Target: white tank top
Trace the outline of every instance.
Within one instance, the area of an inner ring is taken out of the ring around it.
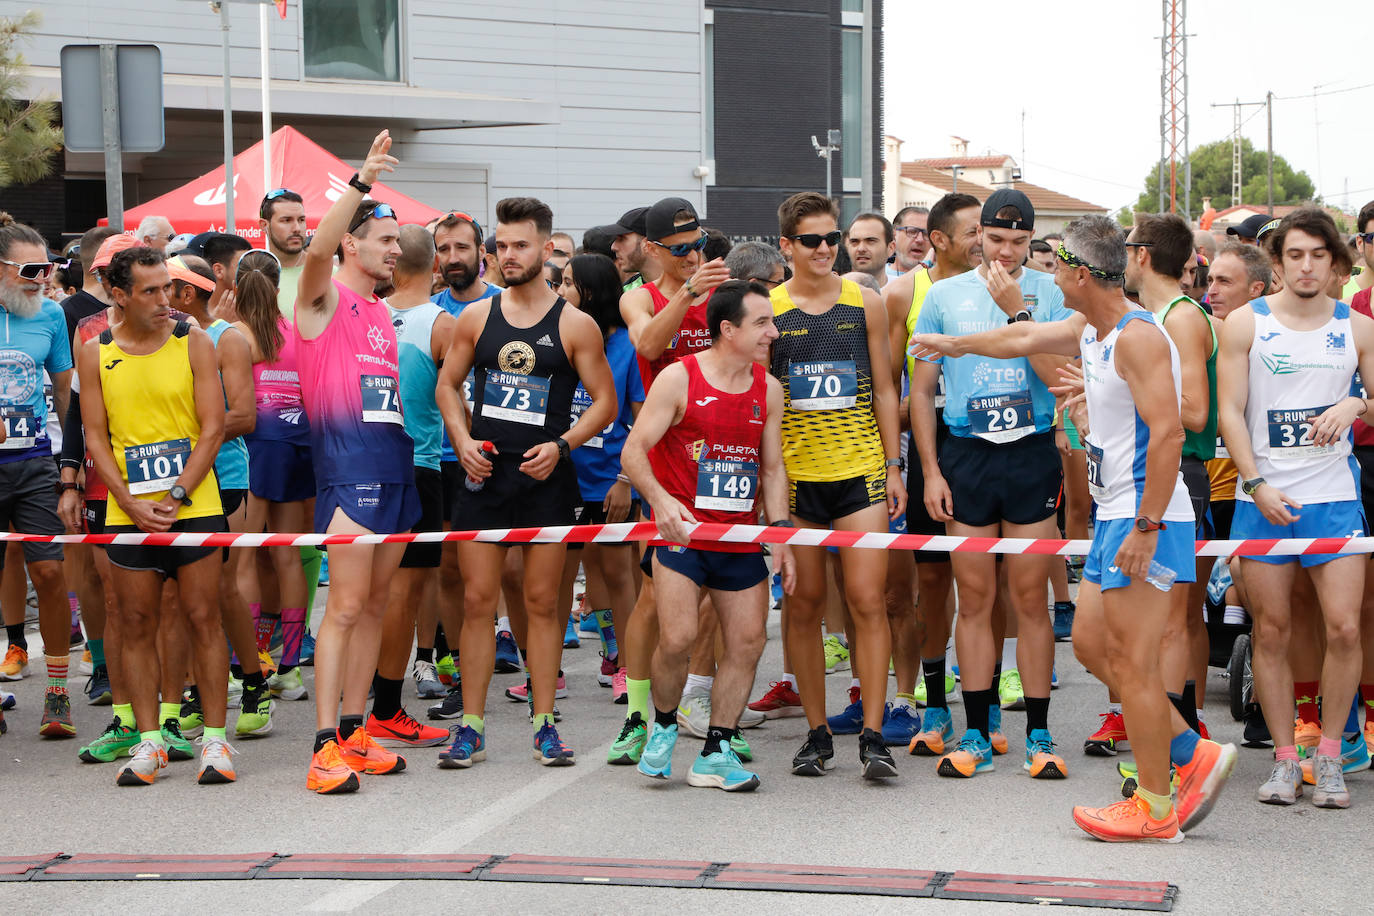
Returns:
[[[1300,503],[1321,503],[1357,499],[1359,470],[1352,455],[1352,440],[1349,428],[1334,445],[1319,446],[1312,443],[1311,421],[1326,409],[1351,394],[1358,363],[1348,305],[1337,300],[1331,319],[1315,330],[1297,331],[1284,326],[1272,313],[1265,297],[1250,302],[1254,317],[1254,334],[1249,355],[1249,388],[1245,416],[1260,477]],[[1238,488],[1236,499],[1254,502]]]
[[[1140,320],[1156,328],[1169,346],[1175,401],[1181,405],[1181,373],[1178,353],[1171,339],[1148,311],[1134,310],[1125,315],[1100,342],[1091,323],[1086,325],[1080,342],[1091,431],[1087,439],[1089,487],[1097,507],[1097,518],[1106,520],[1137,517],[1144,488],[1149,429],[1136,411],[1129,385],[1119,376],[1112,356],[1121,331],[1131,320]],[[1177,472],[1172,497],[1163,516],[1164,521],[1189,524],[1195,519],[1182,474]]]

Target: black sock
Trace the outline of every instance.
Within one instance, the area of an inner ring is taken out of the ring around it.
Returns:
[[[1050,701],[1049,697],[1032,697],[1027,694],[1024,698],[1027,718],[1026,731],[1028,735],[1036,729],[1043,729],[1048,730],[1048,710]]]
[[[722,752],[722,743],[728,744],[734,729],[711,725],[708,730],[701,756]]]
[[[433,647],[427,648],[421,648],[417,647],[416,654],[416,661],[433,663],[435,651]]]
[[[1186,680],[1182,695],[1182,699],[1187,709],[1192,710],[1191,715],[1184,718],[1193,730],[1200,732],[1200,725],[1197,718],[1196,682],[1192,680]]]
[[[239,680],[244,680],[244,673],[241,665],[237,663],[230,664],[230,673],[232,678]]]
[[[436,634],[434,646],[435,657],[438,658],[451,654],[449,644],[447,643],[445,631],[441,624],[436,629]]]
[[[24,631],[24,623],[22,622],[12,625],[5,625],[6,634],[9,645],[17,646],[27,652],[28,646]]]
[[[995,688],[990,688],[982,690],[972,690],[965,688],[963,692],[966,715],[967,727],[971,730],[976,730],[987,740],[989,733],[989,712],[991,704],[997,701]]]
[[[355,716],[341,716],[339,720],[339,726],[338,731],[342,740],[347,740],[354,732],[363,727],[363,716],[359,715]]]
[[[403,680],[399,679],[394,680],[385,678],[379,674],[375,674],[373,679],[374,699],[372,715],[379,720],[386,720],[391,718],[401,711],[401,696],[403,684]]]
[[[314,744],[314,752],[318,752],[327,742],[336,739],[336,732],[332,729],[324,729],[316,732]]]
[[[665,728],[667,728],[676,724],[676,708],[666,712],[655,707],[654,712],[654,717],[655,723]]]
[[[261,688],[266,686],[266,680],[261,671],[250,674],[246,674],[242,676],[244,687]]]
[[[1169,692],[1167,695],[1170,701],[1188,726],[1195,731],[1199,730],[1193,701],[1185,699],[1183,694]]]
[[[926,689],[926,707],[946,708],[947,704],[945,692],[945,657],[941,656],[935,659],[922,659],[923,678]]]
[[[1002,663],[1000,659],[995,663],[992,681],[992,689],[995,691],[999,689],[1002,672]]]

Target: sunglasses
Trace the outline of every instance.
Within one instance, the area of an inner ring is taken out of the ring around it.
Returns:
[[[819,248],[823,242],[833,248],[839,246],[844,234],[838,229],[825,234],[810,233],[786,236],[791,240],[800,244],[804,247],[811,249]]]
[[[452,210],[439,220],[443,222],[449,219],[456,219],[468,222],[474,229],[478,238],[482,239],[482,229],[480,223],[472,216],[462,211]]]
[[[351,233],[369,219],[396,219],[397,215],[391,205],[384,203],[377,203],[367,211],[348,229]]]
[[[286,194],[293,193],[289,188],[278,188],[269,191],[265,194],[264,199],[266,201],[272,201],[278,199]]]
[[[1374,243],[1374,232],[1370,232],[1368,233],[1360,233],[1356,236],[1366,244]]]
[[[1127,241],[1123,243],[1127,247],[1135,247],[1148,248],[1153,247],[1153,243],[1137,242]]]
[[[19,278],[29,281],[45,281],[51,277],[57,265],[49,261],[20,263],[0,258],[0,263],[16,267]]]
[[[701,251],[705,246],[707,242],[707,235],[703,232],[696,240],[692,242],[669,245],[665,245],[657,241],[649,240],[655,245],[668,251],[672,256],[680,258],[685,257],[693,251]]]
[[[1106,281],[1118,281],[1124,279],[1124,274],[1112,272],[1094,266],[1075,255],[1067,251],[1062,242],[1058,247],[1056,253],[1057,259],[1074,268],[1080,267],[1086,269],[1091,276]]]
[[[910,238],[914,239],[918,237],[923,237],[927,236],[927,230],[920,227],[902,227],[894,227],[895,231],[906,234]]]

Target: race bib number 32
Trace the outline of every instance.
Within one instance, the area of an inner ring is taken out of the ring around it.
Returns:
[[[1276,410],[1268,410],[1267,414],[1270,454],[1272,460],[1293,460],[1335,454],[1336,445],[1318,445],[1314,443],[1312,431],[1315,419],[1330,407],[1319,407]]]
[[[706,459],[698,462],[698,475],[697,490],[694,504],[695,508],[740,512],[753,511],[758,477],[758,466],[756,462],[713,459]]]
[[[855,406],[858,392],[856,364],[851,359],[840,361],[798,362],[789,364],[788,387],[791,408],[798,410],[842,409]]]
[[[364,422],[403,424],[403,420],[396,379],[389,376],[377,375],[361,375],[360,380],[362,399],[362,418]]]
[[[550,379],[491,370],[487,370],[481,412],[483,416],[533,426],[544,426],[550,391]]]
[[[40,431],[40,425],[32,408],[27,406],[0,406],[0,418],[5,424],[6,440],[0,444],[0,449],[9,450],[26,449],[34,447]]]
[[[1035,432],[1032,411],[1032,403],[1029,391],[1024,390],[1002,394],[969,398],[967,412],[973,434],[988,441],[999,443],[1006,443],[1018,440]]]
[[[138,495],[168,491],[172,487],[183,471],[189,458],[192,446],[188,438],[125,447],[126,473],[130,494]]]

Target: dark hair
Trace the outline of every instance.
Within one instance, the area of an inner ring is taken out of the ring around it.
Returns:
[[[953,237],[955,215],[962,210],[973,207],[981,207],[980,202],[970,194],[962,193],[948,193],[941,197],[930,210],[927,223],[928,232],[940,231],[948,237]],[[906,208],[903,213],[919,208]],[[898,215],[899,222],[902,214]]]
[[[1341,274],[1350,273],[1353,262],[1349,249],[1344,243],[1332,217],[1326,211],[1314,206],[1304,206],[1298,208],[1282,219],[1277,227],[1267,235],[1267,251],[1276,263],[1281,263],[1286,237],[1290,231],[1297,230],[1323,241],[1336,272]]]
[[[60,285],[64,290],[74,288],[81,290],[84,284],[81,260],[75,255],[70,255],[64,266],[58,266],[55,272]]]
[[[1374,221],[1374,201],[1370,201],[1359,210],[1356,222],[1356,232],[1363,233],[1369,230],[1365,228],[1369,222]]]
[[[495,255],[496,251],[496,242],[494,234],[485,239],[482,246],[487,254]]]
[[[271,221],[276,202],[292,202],[304,205],[302,195],[287,189],[281,189],[276,196],[270,198],[265,195],[261,203],[259,214],[262,219]]]
[[[496,209],[497,222],[501,224],[510,224],[528,221],[533,222],[539,235],[547,238],[552,234],[553,212],[548,205],[533,197],[513,197],[505,198],[498,202]]]
[[[235,278],[237,311],[257,342],[265,363],[275,362],[285,341],[279,326],[282,317],[278,305],[278,289],[280,281],[280,266],[275,258],[263,251],[255,250],[245,255],[239,262]]]
[[[614,253],[611,246],[616,237],[606,232],[600,227],[592,227],[583,233],[582,243],[579,253],[593,253],[603,255],[614,260]]]
[[[706,242],[702,252],[702,260],[707,261],[724,258],[729,253],[733,246],[731,240],[722,231],[712,228],[705,228]]]
[[[893,221],[894,226],[902,221],[907,216],[911,214],[930,214],[932,211],[924,206],[907,206],[898,211]]]
[[[106,240],[114,235],[118,234],[118,230],[109,226],[98,226],[86,231],[79,240],[78,247],[83,267],[93,262],[100,247]]]
[[[549,281],[555,288],[562,284],[563,274],[563,268],[550,259],[544,262],[543,267],[550,271],[550,276]]]
[[[1141,213],[1136,216],[1131,234],[1135,240],[1149,245],[1148,250],[1152,271],[1179,281],[1188,262],[1195,254],[1193,231],[1187,222],[1176,213],[1160,214]]]
[[[744,297],[749,294],[757,294],[769,300],[770,292],[762,283],[752,280],[729,280],[719,285],[712,293],[707,304],[707,318],[712,344],[719,339],[721,331],[721,323],[727,321],[737,327],[741,325],[745,317]]]
[[[205,240],[203,257],[208,263],[227,267],[236,252],[251,250],[252,246],[247,240],[237,235],[225,233],[216,233]]]
[[[135,246],[116,253],[109,264],[104,270],[104,276],[112,288],[121,289],[127,293],[133,292],[133,266],[154,267],[165,264],[165,257],[160,251],[146,246]]]
[[[780,204],[778,211],[780,234],[785,237],[795,234],[801,220],[812,215],[829,215],[838,222],[838,210],[833,200],[813,191],[807,191],[792,195]]]
[[[1053,252],[1053,248],[1047,242],[1042,239],[1034,239],[1030,244],[1030,253],[1034,254],[1036,253]]]
[[[617,328],[626,326],[619,310],[619,302],[622,291],[622,282],[614,261],[604,255],[596,253],[582,253],[574,256],[569,262],[566,269],[572,271],[572,281],[580,298],[579,309],[594,318],[604,338]]]
[[[17,221],[8,213],[0,212],[0,257],[8,258],[11,247],[17,243],[35,244],[43,248],[46,254],[47,248],[46,242],[40,234],[30,226]]]
[[[883,225],[885,243],[890,244],[895,241],[895,230],[891,221],[881,214],[875,211],[862,211],[852,219],[846,231],[846,237],[851,233],[855,224],[862,220],[877,220]]]
[[[481,247],[483,243],[483,234],[480,226],[473,218],[466,218],[455,212],[449,212],[433,226],[432,234],[437,238],[438,230],[452,230],[461,225],[468,225],[474,234],[474,247]]]

